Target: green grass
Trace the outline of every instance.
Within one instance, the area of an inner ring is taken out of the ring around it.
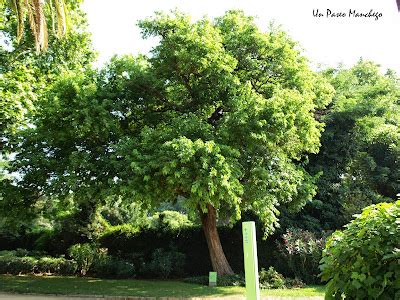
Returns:
[[[216,287],[212,288],[205,286],[174,281],[131,280],[109,280],[94,278],[64,277],[13,276],[5,275],[0,275],[0,291],[18,293],[52,294],[75,295],[96,295],[119,296],[163,297],[204,297],[211,296],[220,297],[244,294],[244,288],[240,287]],[[300,289],[282,290],[263,290],[261,295],[268,296],[324,296],[324,287],[318,286],[314,286]]]

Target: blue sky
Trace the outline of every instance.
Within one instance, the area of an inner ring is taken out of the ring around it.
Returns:
[[[199,1],[191,0],[146,0],[142,1],[124,0],[85,0],[83,6],[88,16],[89,24],[89,29],[92,33],[94,47],[99,53],[98,65],[102,64],[115,54],[129,54],[146,53],[155,45],[156,40],[141,40],[140,32],[136,25],[137,21],[151,15],[158,10],[166,11],[176,8],[191,15],[194,20],[206,15],[212,18],[223,14],[228,9],[242,9],[247,14],[257,16],[257,22],[261,29],[267,30],[270,22],[274,20],[277,24],[281,24],[294,40],[298,41],[305,54],[311,61],[313,66],[337,66],[339,62],[348,65],[352,65],[361,57],[372,60],[380,64],[383,69],[392,68],[400,74],[400,14],[397,10],[396,0],[308,0],[301,1],[293,0],[267,0],[263,1],[245,0],[205,0]],[[363,13],[367,13],[371,10],[377,14],[381,13],[383,17],[357,18],[348,16],[350,9]],[[327,17],[327,9],[335,13],[346,13],[347,17]],[[313,16],[315,8],[325,15],[319,18]]]

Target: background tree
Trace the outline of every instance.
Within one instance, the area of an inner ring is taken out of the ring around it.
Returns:
[[[43,95],[62,73],[73,70],[81,72],[90,69],[95,54],[91,47],[90,35],[85,32],[86,24],[83,12],[75,5],[76,1],[70,1],[69,8],[70,23],[68,36],[62,39],[53,36],[49,37],[50,48],[46,52],[37,54],[34,46],[33,37],[28,28],[24,29],[24,40],[18,43],[17,30],[17,17],[8,9],[0,9],[0,121],[0,213],[4,219],[6,224],[11,224],[13,220],[20,224],[29,218],[21,218],[22,213],[28,214],[32,217],[37,216],[37,209],[34,214],[27,204],[39,198],[40,192],[26,189],[16,186],[13,178],[10,174],[9,165],[18,148],[15,147],[18,139],[17,131],[34,125],[34,117],[40,102],[45,102]],[[16,212],[19,218],[12,218],[12,212]],[[47,197],[47,201],[51,201],[52,197]],[[2,8],[5,4],[1,2]],[[45,199],[41,198],[40,203]]]
[[[207,19],[191,22],[188,16],[177,12],[170,14],[159,13],[139,23],[144,37],[157,36],[160,40],[149,58],[145,57],[113,59],[101,73],[66,76],[58,82],[48,94],[35,119],[35,126],[21,131],[20,148],[14,166],[23,176],[18,185],[47,194],[67,197],[72,194],[89,208],[116,194],[127,201],[134,201],[149,207],[168,201],[173,203],[180,199],[188,210],[199,214],[206,238],[213,267],[220,275],[233,273],[221,247],[217,230],[217,216],[224,214],[233,222],[239,218],[242,211],[252,210],[260,217],[268,234],[278,222],[278,207],[283,204],[293,209],[300,209],[315,193],[314,179],[305,169],[307,154],[318,152],[322,124],[314,118],[315,110],[329,103],[333,89],[322,77],[312,72],[294,42],[277,27],[267,33],[261,32],[251,18],[238,11],[231,11],[213,21]]]
[[[83,70],[89,67],[95,56],[91,46],[89,34],[85,32],[86,28],[86,21],[83,13],[74,1],[70,1],[69,9],[70,23],[70,31],[67,38],[60,40],[55,36],[50,36],[49,41],[51,46],[48,51],[39,55],[35,51],[33,43],[34,36],[24,27],[25,40],[19,43],[17,33],[15,29],[19,22],[9,9],[2,10],[0,29],[0,100],[1,106],[0,114],[1,120],[0,131],[5,134],[13,131],[26,121],[26,117],[35,107],[34,103],[54,80],[63,72],[70,70]]]
[[[387,201],[394,201],[397,193],[400,189],[400,167],[399,163],[400,151],[400,108],[399,104],[400,92],[399,80],[393,72],[389,71],[384,75],[380,73],[379,66],[371,62],[361,60],[350,69],[343,68],[326,70],[325,75],[335,88],[336,92],[331,105],[323,113],[321,118],[326,124],[326,129],[321,138],[322,145],[321,150],[317,155],[311,157],[309,166],[312,173],[324,172],[318,181],[318,192],[313,202],[306,206],[304,214],[294,216],[291,221],[313,229],[336,229],[349,222],[355,213],[360,213],[363,208],[371,204]]]

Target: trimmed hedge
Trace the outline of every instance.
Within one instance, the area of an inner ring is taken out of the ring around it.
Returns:
[[[77,267],[76,262],[72,260],[68,260],[64,258],[44,257],[40,257],[24,256],[20,257],[15,255],[15,251],[2,251],[0,254],[0,274],[14,274],[12,275],[21,274],[44,273],[48,273],[60,275],[72,275],[76,273]]]

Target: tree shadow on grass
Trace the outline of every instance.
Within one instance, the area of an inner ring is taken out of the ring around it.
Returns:
[[[219,297],[237,295],[243,295],[245,289],[237,287],[210,287],[176,281],[126,280],[112,280],[93,278],[67,277],[50,277],[28,276],[16,276],[0,275],[0,290],[9,292],[24,293],[50,294],[73,295],[97,295],[120,296],[163,297],[191,297],[212,296]]]

